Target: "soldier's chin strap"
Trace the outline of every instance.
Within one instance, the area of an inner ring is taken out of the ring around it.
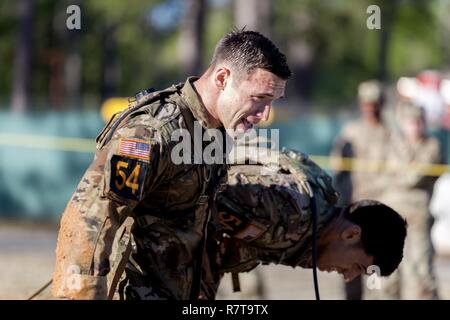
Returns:
[[[320,297],[317,276],[317,211],[315,198],[313,193],[311,197],[311,202],[312,224],[312,260],[313,278],[315,293],[316,300],[320,300]]]

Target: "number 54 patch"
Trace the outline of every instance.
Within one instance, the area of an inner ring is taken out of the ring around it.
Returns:
[[[138,201],[142,199],[142,194],[145,176],[148,169],[148,164],[139,160],[116,155],[114,155],[111,160],[111,167],[110,190],[119,196],[129,199],[138,200]]]

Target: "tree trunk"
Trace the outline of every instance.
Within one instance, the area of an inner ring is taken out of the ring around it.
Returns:
[[[317,39],[314,44],[305,36],[313,33],[316,26],[310,8],[305,8],[301,12],[297,12],[291,16],[293,28],[298,31],[295,36],[288,37],[288,42],[287,47],[289,60],[289,64],[293,72],[293,77],[288,83],[289,89],[293,96],[305,102],[310,99],[313,90],[315,70],[315,58],[318,51],[317,46],[320,40],[321,39]],[[302,108],[307,108],[308,103],[302,104]]]
[[[387,2],[385,6],[381,11],[381,25],[379,53],[377,78],[381,81],[385,81],[388,77],[387,68],[387,53],[388,55],[390,37],[397,9],[397,0],[392,0],[391,2]]]
[[[64,79],[66,98],[66,103],[68,107],[73,108],[81,108],[81,72],[82,68],[81,45],[81,37],[82,35],[81,30],[67,30],[68,34],[68,49],[65,61],[64,74]],[[79,0],[77,1],[73,1],[74,4],[81,6],[83,1]]]
[[[66,7],[61,1],[52,6],[53,15],[49,25],[50,42],[49,51],[47,55],[49,70],[48,90],[49,104],[50,108],[57,110],[62,108],[65,102],[65,87],[64,82],[65,78],[65,62],[66,57],[64,48],[68,46],[66,44],[68,41],[68,33],[69,31],[66,26]]]
[[[236,27],[242,29],[244,26],[246,30],[258,31],[268,37],[270,36],[271,30],[272,18],[271,14],[272,10],[271,11],[272,0],[235,0],[234,5],[234,22]]]
[[[207,8],[206,7],[206,0],[185,0],[186,9],[181,26],[179,44],[179,55],[182,67],[183,76],[196,75],[200,74],[202,67],[202,51],[204,40],[204,25]]]
[[[115,35],[118,25],[114,24],[107,27],[102,33],[102,47],[103,51],[102,58],[102,76],[101,95],[102,101],[117,94],[119,78],[120,76],[119,71],[119,67],[117,63],[117,47]]]
[[[22,113],[29,109],[31,100],[30,95],[31,69],[32,47],[33,22],[34,10],[34,0],[22,0],[19,5],[20,15],[20,34],[15,58],[14,69],[14,76],[12,92],[12,104],[11,102],[12,111],[18,113]]]

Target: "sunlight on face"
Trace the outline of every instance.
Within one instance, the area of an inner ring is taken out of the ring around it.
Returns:
[[[238,132],[246,132],[254,127],[253,126],[261,121],[268,121],[271,105],[274,100],[278,99],[284,95],[286,81],[266,70],[258,68],[250,74],[243,77],[239,77],[231,72],[230,80],[227,84],[220,96],[218,104],[218,117],[226,129]]]

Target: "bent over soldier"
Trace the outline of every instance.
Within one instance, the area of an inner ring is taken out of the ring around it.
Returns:
[[[350,281],[360,275],[369,272],[371,266],[380,272],[380,276],[390,275],[398,266],[402,259],[404,242],[406,235],[406,222],[397,212],[383,204],[373,200],[362,200],[343,207],[336,205],[337,195],[331,184],[331,178],[304,154],[292,150],[280,153],[278,165],[268,165],[263,163],[231,166],[227,185],[224,190],[218,197],[217,209],[213,213],[209,226],[207,246],[208,261],[204,263],[205,276],[202,282],[202,298],[213,299],[224,273],[229,272],[236,274],[251,270],[260,264],[281,264],[295,267],[312,268],[312,215],[317,215],[317,266],[319,270],[331,272],[335,271],[343,275],[346,281]]]

